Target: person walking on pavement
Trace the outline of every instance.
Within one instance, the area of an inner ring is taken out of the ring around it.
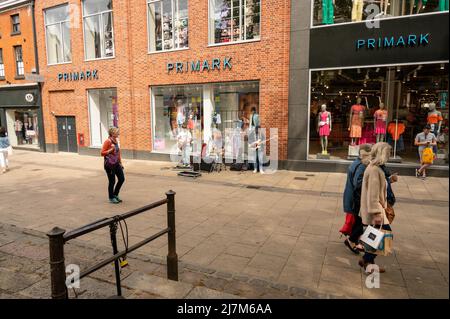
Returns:
[[[373,225],[380,226],[385,230],[392,231],[385,210],[388,204],[387,195],[387,190],[388,184],[385,173],[382,167],[386,164],[389,159],[392,147],[383,141],[374,145],[371,152],[371,160],[364,173],[361,194],[361,205],[360,212],[363,226]],[[367,265],[375,264],[376,255],[371,253],[366,252],[363,257],[358,263],[366,272]],[[379,266],[378,268],[380,273],[384,273],[385,269]]]
[[[0,173],[5,173],[8,169],[9,165],[8,154],[8,148],[10,148],[10,142],[8,137],[6,134],[6,130],[4,127],[0,127]]]
[[[359,150],[359,157],[350,166],[347,173],[347,179],[343,196],[344,211],[346,214],[346,221],[344,225],[340,230],[341,233],[349,237],[345,239],[344,243],[353,253],[358,254],[363,247],[359,243],[359,238],[363,232],[363,228],[361,218],[359,215],[360,209],[361,191],[363,176],[366,168],[370,161],[370,157],[372,145],[370,144],[361,144]]]
[[[122,186],[125,180],[121,158],[120,148],[118,142],[119,132],[118,128],[113,127],[109,129],[109,137],[104,143],[100,154],[104,157],[104,168],[107,175],[109,184],[108,187],[108,194],[110,203],[117,204],[123,202],[119,197],[119,193]],[[116,182],[116,176],[117,178],[117,185]]]
[[[418,150],[420,159],[420,163],[421,167],[418,169],[416,169],[416,177],[426,178],[426,169],[432,165],[435,154],[433,153],[433,149],[432,147],[437,145],[436,137],[431,131],[431,127],[428,123],[423,129],[423,132],[416,135],[415,141],[415,145],[418,146]]]

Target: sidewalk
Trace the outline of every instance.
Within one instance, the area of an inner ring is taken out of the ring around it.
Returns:
[[[261,175],[250,172],[226,172],[206,174],[195,180],[177,176],[170,162],[126,161],[126,181],[122,193],[123,205],[110,205],[106,200],[106,177],[102,169],[102,158],[72,154],[56,154],[16,151],[11,160],[11,170],[0,177],[0,222],[45,233],[55,226],[69,230],[102,218],[125,212],[163,198],[170,188],[176,192],[177,251],[182,262],[276,284],[301,287],[323,293],[359,298],[448,298],[448,179],[430,178],[424,181],[411,177],[401,177],[394,189],[398,200],[393,228],[395,233],[395,252],[393,256],[379,258],[379,263],[387,267],[387,273],[381,275],[381,289],[366,289],[364,276],[357,264],[358,257],[350,254],[343,244],[338,232],[344,220],[341,196],[346,175],[337,173],[313,173],[280,171],[273,175]],[[162,207],[148,214],[137,216],[128,222],[131,245],[166,226],[166,214]],[[101,230],[82,238],[88,245],[111,250],[107,230]],[[142,254],[161,258],[166,255],[167,239],[163,237],[139,250]]]

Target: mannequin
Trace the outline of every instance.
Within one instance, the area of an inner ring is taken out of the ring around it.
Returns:
[[[321,143],[322,151],[322,155],[327,155],[328,136],[330,135],[332,124],[331,117],[331,113],[326,110],[326,104],[321,105],[321,111],[318,116],[318,121],[317,130],[319,134]]]
[[[349,117],[349,121],[350,125],[348,129],[350,131],[351,143],[353,145],[357,145],[362,135],[362,129],[364,122],[364,114],[365,108],[362,104],[361,106],[361,101],[362,101],[360,97],[358,97],[355,105],[352,106],[350,110]]]
[[[15,131],[17,139],[17,144],[19,145],[23,144],[23,132],[22,132],[24,124],[23,123],[23,122],[18,119],[16,119],[15,124],[14,122]]]
[[[436,137],[440,132],[443,119],[441,112],[436,110],[436,105],[433,101],[432,103],[429,103],[429,110],[427,119],[427,123],[431,125],[431,131]]]
[[[352,8],[352,22],[358,21],[362,21],[362,17],[364,4],[364,0],[352,0],[353,5]]]
[[[374,114],[374,127],[376,138],[376,142],[385,142],[386,132],[388,112],[385,108],[385,107],[384,103],[380,103],[379,108]]]
[[[410,15],[414,14],[414,7],[417,6],[416,14],[419,14],[421,9],[426,5],[428,0],[410,0]]]
[[[438,136],[440,132],[443,119],[441,112],[436,110],[436,105],[433,101],[432,103],[429,103],[429,110],[427,120],[427,125],[428,123],[431,127],[431,131],[435,136],[436,137]],[[433,146],[433,150],[434,154],[437,154],[437,145]]]
[[[323,24],[333,24],[334,22],[334,10],[335,0],[322,0],[322,20]]]

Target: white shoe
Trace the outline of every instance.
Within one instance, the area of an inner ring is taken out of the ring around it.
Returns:
[[[257,173],[257,169],[255,169],[254,168],[253,173]]]
[[[266,173],[264,171],[260,171],[260,175],[261,173],[262,175]]]

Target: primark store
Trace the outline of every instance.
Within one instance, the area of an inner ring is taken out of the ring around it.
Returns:
[[[383,1],[315,0],[313,1],[292,1],[291,20],[288,156],[285,168],[294,170],[345,171],[351,160],[357,156],[360,144],[384,141],[392,145],[393,150],[389,165],[403,174],[413,174],[419,159],[414,139],[426,124],[430,124],[438,142],[437,156],[432,174],[448,176],[449,131],[448,90],[448,47],[449,39],[448,28],[449,20],[448,1],[433,0],[418,1],[387,0]]]

